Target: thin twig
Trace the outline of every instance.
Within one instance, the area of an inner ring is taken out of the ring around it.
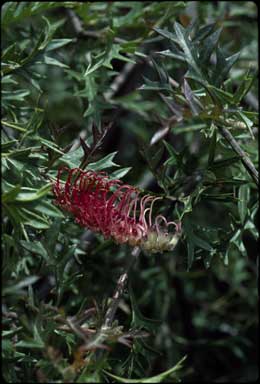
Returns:
[[[120,276],[118,280],[116,288],[110,304],[105,315],[104,323],[103,324],[102,329],[105,329],[111,327],[112,323],[113,323],[114,317],[125,288],[128,277],[129,272],[131,268],[135,262],[137,258],[140,253],[140,249],[139,247],[135,247],[131,253],[131,256],[129,260],[125,270]]]
[[[119,75],[115,77],[112,84],[110,85],[110,89],[107,90],[104,94],[104,96],[107,101],[111,99],[118,91],[126,81],[130,73],[134,68],[136,65],[136,63],[128,62],[124,65],[124,66],[122,70],[119,74]]]
[[[237,153],[248,172],[256,184],[257,186],[259,182],[258,172],[251,161],[248,156],[240,147],[228,129],[222,126],[218,126],[219,130],[221,134],[228,142],[234,151]]]
[[[83,37],[98,38],[98,39],[102,38],[103,35],[102,32],[98,32],[90,30],[86,30],[82,27],[82,23],[80,19],[75,13],[75,12],[70,9],[66,9],[67,14],[69,17],[76,33],[79,37]],[[115,36],[114,41],[117,43],[124,43],[127,41],[126,40],[116,37]]]

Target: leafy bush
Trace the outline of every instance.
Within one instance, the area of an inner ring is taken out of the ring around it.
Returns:
[[[256,5],[252,2],[165,2],[6,2],[2,8],[2,199],[3,301],[2,364],[4,379],[9,382],[105,382],[246,381],[256,380],[258,374],[256,359],[257,311],[256,256],[258,197],[258,163],[257,36]],[[53,190],[58,171],[62,166],[107,172],[111,180],[118,179],[138,187],[141,193],[164,198],[154,205],[154,212],[182,224],[182,236],[174,250],[155,254],[112,241],[77,224],[71,215],[55,206]]]

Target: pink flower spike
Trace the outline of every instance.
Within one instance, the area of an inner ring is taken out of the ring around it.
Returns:
[[[148,194],[140,198],[140,191],[136,188],[130,185],[124,184],[119,180],[110,180],[108,175],[104,172],[84,171],[78,168],[69,169],[66,166],[59,169],[56,182],[53,185],[53,191],[56,198],[54,203],[74,216],[77,223],[95,232],[99,232],[106,238],[111,238],[118,243],[127,243],[132,246],[139,246],[148,252],[160,252],[172,250],[176,245],[181,234],[181,223],[168,222],[164,216],[158,215],[153,224],[152,217],[154,202],[163,198],[161,197],[155,197]],[[175,233],[168,233],[168,227],[173,224],[175,227]],[[67,173],[67,178],[64,183],[61,179],[61,175]],[[160,229],[159,220],[164,221],[163,230]],[[148,221],[144,216],[149,212]]]

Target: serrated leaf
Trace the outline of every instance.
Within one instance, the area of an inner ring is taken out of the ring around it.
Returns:
[[[129,62],[135,64],[135,61],[132,60],[127,57],[120,54],[120,53],[123,49],[121,45],[119,44],[111,44],[113,45],[108,45],[107,49],[102,53],[101,58],[100,60],[96,62],[92,67],[90,63],[87,68],[87,69],[84,74],[84,78],[88,76],[103,66],[109,69],[113,69],[113,67],[111,63],[112,60],[117,59],[122,61]]]
[[[63,155],[59,160],[66,164],[71,168],[74,168],[79,167],[81,160],[84,155],[84,152],[81,146],[75,150],[74,151],[63,154]]]
[[[176,34],[175,34],[164,29],[158,28],[159,27],[155,27],[152,29],[161,35],[174,42],[178,44],[178,40]]]
[[[205,65],[207,63],[208,63],[211,56],[216,47],[217,44],[222,30],[222,28],[220,28],[208,36],[203,42],[202,48],[200,49],[199,53],[201,62]]]
[[[229,57],[225,57],[220,49],[218,49],[217,52],[217,59],[216,68],[213,80],[216,87],[220,87],[223,82],[228,74],[233,65],[234,65],[239,58],[240,54],[240,52],[237,53]]]
[[[114,153],[109,154],[103,158],[94,163],[90,163],[87,165],[87,169],[90,169],[94,171],[97,171],[105,169],[112,167],[116,167],[120,166],[113,162],[113,159],[117,153],[117,151],[113,152]]]
[[[57,28],[63,24],[65,20],[60,20],[57,22],[51,25],[46,17],[42,16],[42,19],[46,22],[46,26],[44,30],[40,35],[34,47],[28,55],[24,58],[24,56],[21,51],[20,53],[16,55],[16,61],[12,60],[10,64],[11,65],[6,65],[3,69],[3,74],[9,73],[26,66],[34,59],[38,56],[39,52],[44,51],[44,50],[48,44]]]
[[[193,40],[193,42],[197,42],[202,41],[209,35],[213,32],[216,26],[216,23],[212,23],[203,27],[196,31]]]
[[[158,64],[157,63],[154,58],[151,58],[153,65],[157,73],[161,83],[168,83],[168,75],[165,69],[164,68],[162,63]]]
[[[75,6],[75,2],[43,2],[6,2],[3,4],[1,16],[2,26],[7,27],[12,24],[19,22],[24,19],[53,8],[60,7],[63,5],[67,7],[71,7]]]
[[[172,165],[177,164],[179,168],[183,168],[182,155],[176,152],[172,145],[171,145],[167,142],[164,139],[163,142],[170,156],[171,157],[167,160],[166,160],[164,164],[167,165]]]
[[[104,60],[102,64],[104,66],[108,68],[113,69],[111,62],[113,59],[117,59],[122,61],[129,62],[135,64],[135,61],[127,57],[120,54],[120,51],[122,51],[122,49],[121,45],[117,44],[112,44],[112,46]]]
[[[158,326],[160,322],[160,320],[152,319],[146,317],[142,315],[141,311],[139,310],[136,298],[131,283],[129,283],[129,291],[132,308],[132,317],[131,326],[134,327],[142,327],[149,330],[154,331]]]
[[[181,53],[175,53],[168,49],[167,50],[156,52],[156,54],[158,54],[162,56],[168,57],[179,60],[185,62],[186,60],[185,61],[185,56]]]
[[[196,57],[196,54],[194,48],[188,38],[187,34],[185,30],[179,23],[175,22],[174,24],[174,28],[177,38],[177,43],[182,49],[185,55],[186,60],[187,62],[196,73],[198,75],[202,78],[203,78],[203,76],[199,67],[197,63],[198,57]]]

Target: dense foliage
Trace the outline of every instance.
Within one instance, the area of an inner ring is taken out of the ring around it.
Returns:
[[[2,203],[3,298],[2,367],[6,382],[120,382],[231,381],[251,381],[257,379],[257,238],[258,182],[257,165],[258,161],[257,38],[257,12],[254,2],[165,2],[6,2],[2,7]],[[152,254],[142,250],[135,263],[128,265],[134,253],[129,245],[116,243],[77,224],[71,215],[55,206],[52,187],[61,166],[107,172],[111,179],[118,178],[139,188],[143,194],[164,197],[155,206],[156,213],[182,223],[182,235],[174,251]],[[123,286],[111,324],[104,328],[109,308],[119,277],[127,268],[129,273],[128,285]]]

